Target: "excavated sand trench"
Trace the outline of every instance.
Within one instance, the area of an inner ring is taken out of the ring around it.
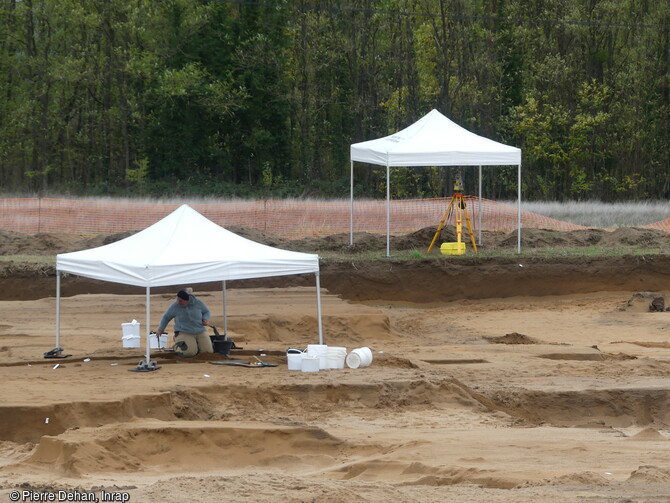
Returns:
[[[146,376],[129,372],[142,354],[129,355],[118,347],[118,322],[138,315],[142,305],[124,295],[79,295],[65,301],[67,346],[74,356],[59,363],[34,358],[52,345],[53,300],[2,302],[4,316],[0,334],[0,376],[12,392],[0,411],[0,472],[10,479],[27,480],[30,488],[51,477],[108,484],[130,479],[138,491],[167,474],[222,473],[272,477],[278,473],[297,478],[295,484],[375,484],[419,488],[471,485],[499,489],[568,483],[603,486],[618,481],[668,477],[662,460],[670,426],[667,379],[670,375],[670,354],[664,333],[668,312],[649,313],[630,304],[628,311],[618,309],[631,295],[614,293],[548,298],[542,301],[525,298],[446,302],[427,305],[376,300],[360,305],[327,294],[324,300],[326,334],[336,345],[373,347],[375,359],[369,368],[321,372],[311,375],[286,370],[284,350],[311,342],[315,328],[312,291],[303,287],[292,289],[234,291],[231,300],[236,309],[229,328],[248,351],[280,366],[263,369],[227,368],[208,364],[207,357],[186,362],[155,354],[163,368]],[[157,296],[154,303],[160,312],[169,297]],[[209,292],[202,296],[216,306],[217,296]]]

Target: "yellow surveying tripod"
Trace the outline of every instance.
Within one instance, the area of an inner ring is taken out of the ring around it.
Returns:
[[[462,194],[463,186],[462,177],[460,173],[455,174],[454,193],[447,208],[443,217],[440,222],[436,232],[426,253],[430,253],[447,220],[449,219],[454,208],[456,212],[456,226],[457,242],[459,246],[462,241],[462,219],[464,214],[467,225],[474,252],[478,253],[477,247],[472,229],[471,222],[466,210],[466,204]]]

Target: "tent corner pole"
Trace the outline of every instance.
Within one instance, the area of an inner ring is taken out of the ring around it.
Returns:
[[[318,330],[319,340],[319,344],[322,345],[323,343],[323,339],[322,316],[321,306],[320,285],[320,272],[316,270],[315,275],[316,283],[317,305]]]
[[[350,246],[354,245],[353,244],[353,215],[354,211],[353,200],[353,190],[354,192],[353,176],[354,162],[352,158],[350,161]]]
[[[146,364],[148,368],[150,365],[150,310],[151,312],[150,305],[150,288],[148,285],[146,288],[146,298],[145,302],[146,306],[146,327],[145,331],[146,335]]]
[[[518,193],[517,216],[517,226],[518,248],[518,253],[521,254],[521,162],[518,165]]]
[[[482,244],[482,167],[483,166],[479,165],[478,170],[479,177],[478,190],[478,245],[481,246]]]
[[[390,170],[388,157],[388,153],[387,151],[386,174],[386,218],[387,222],[386,235],[386,256],[390,258]]]
[[[60,348],[60,310],[61,288],[61,275],[60,271],[57,271],[56,280],[56,344],[55,348]]]
[[[226,280],[222,280],[222,291],[223,313],[223,336],[227,335],[227,299]]]

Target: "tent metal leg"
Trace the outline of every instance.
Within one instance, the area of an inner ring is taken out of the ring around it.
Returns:
[[[150,362],[150,304],[151,300],[150,295],[150,287],[146,287],[145,297],[146,313],[146,324],[145,328],[146,338],[146,360],[147,366]]]
[[[390,258],[390,169],[388,161],[388,153],[387,153],[386,176],[386,193],[387,191],[386,214],[387,225],[386,234],[386,247],[387,251],[386,256]]]
[[[60,271],[57,271],[56,282],[56,346],[51,350],[44,353],[44,359],[55,359],[66,358],[72,356],[68,354],[66,355],[62,354],[63,349],[60,345],[60,321],[61,277]]]
[[[478,168],[479,179],[478,188],[478,244],[481,248],[482,242],[482,168],[481,164]]]
[[[151,310],[150,308],[151,304],[150,299],[150,287],[147,287],[145,296],[146,312],[146,349],[145,360],[141,360],[135,369],[129,369],[129,371],[140,372],[149,372],[157,370],[161,367],[157,366],[157,362],[150,359],[150,314]]]
[[[315,274],[316,280],[317,307],[318,328],[319,340],[319,344],[322,345],[323,343],[323,339],[322,316],[321,306],[320,285],[320,273],[318,270]]]
[[[517,214],[518,212],[517,218],[518,240],[518,253],[521,254],[521,165],[519,162],[518,167],[518,203]]]
[[[353,194],[354,188],[353,175],[354,163],[352,159],[350,162],[351,165],[350,170],[350,246],[354,245],[353,244],[353,214],[354,210],[353,203]]]
[[[226,336],[227,334],[227,297],[226,280],[222,280],[222,291],[223,313],[223,335]]]
[[[60,305],[61,283],[61,276],[60,272],[57,272],[56,286],[56,347],[60,347]]]

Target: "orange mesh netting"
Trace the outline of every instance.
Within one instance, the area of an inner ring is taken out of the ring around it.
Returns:
[[[182,203],[79,200],[47,198],[0,198],[0,229],[30,234],[43,232],[90,235],[142,230],[175,210]],[[350,232],[350,200],[326,201],[304,200],[268,200],[246,201],[241,200],[188,204],[221,227],[237,226],[267,231],[288,239],[324,236]],[[392,200],[390,206],[390,233],[395,235],[411,233],[426,227],[436,227],[447,211],[451,198]],[[464,196],[466,211],[474,229],[478,229],[481,212],[481,230],[511,232],[517,229],[517,206],[484,199],[480,202],[476,196]],[[354,232],[386,234],[386,200],[354,200]],[[567,231],[587,228],[526,211],[521,212],[521,227]],[[644,226],[670,232],[668,219]],[[455,225],[455,212],[452,213],[444,225]]]
[[[641,226],[640,227],[640,228],[649,229],[654,229],[659,230],[670,233],[670,217],[668,218],[660,221],[645,225]]]

